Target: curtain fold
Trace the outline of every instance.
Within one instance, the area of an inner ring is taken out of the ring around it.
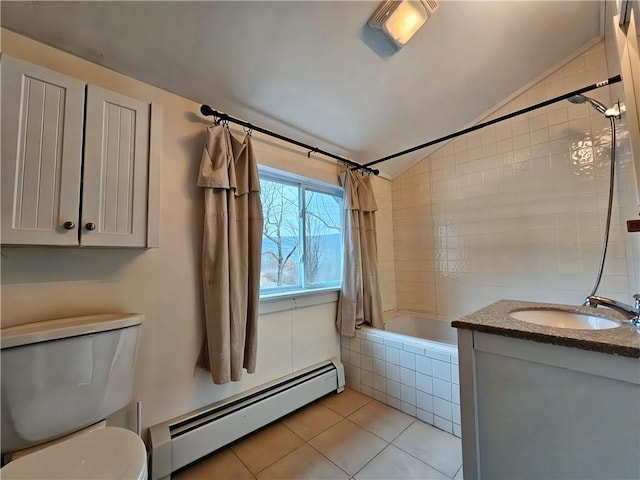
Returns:
[[[344,264],[341,290],[339,300],[336,324],[341,335],[354,337],[356,328],[363,324],[370,325],[377,328],[383,328],[382,306],[378,280],[376,227],[375,214],[377,207],[370,176],[363,176],[347,169],[340,176],[344,190],[344,226],[343,230]]]
[[[214,383],[219,384],[240,380],[244,367],[249,374],[255,372],[257,351],[257,331],[262,231],[263,220],[258,172],[249,135],[241,141],[234,138],[225,126],[215,125],[207,128],[205,148],[203,152],[197,185],[204,188],[204,200],[205,208],[202,263],[204,306],[204,336],[198,364],[210,371]]]

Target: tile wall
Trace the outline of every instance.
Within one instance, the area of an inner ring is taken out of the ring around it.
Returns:
[[[593,287],[600,258],[608,193],[611,135],[609,121],[587,104],[577,105],[563,101],[457,138],[397,177],[392,183],[395,247],[397,308],[433,314],[446,319],[454,319],[502,298],[580,304]],[[617,128],[618,140],[616,187],[608,256],[604,276],[599,293],[629,303],[637,288],[637,273],[640,257],[625,229],[625,220],[638,217],[632,171],[632,157],[625,126],[622,122]],[[596,45],[505,105],[485,120],[499,116],[608,78],[604,42]],[[590,96],[608,106],[612,104],[609,87],[588,92]]]
[[[459,437],[461,436],[460,403],[458,364],[458,353],[455,347],[440,347],[417,339],[369,328],[358,329],[355,337],[341,337],[341,356],[349,387]]]

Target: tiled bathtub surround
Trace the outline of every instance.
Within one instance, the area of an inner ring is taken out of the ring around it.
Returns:
[[[353,389],[459,437],[461,436],[459,380],[457,348],[441,344],[365,327],[358,330],[355,337],[341,337],[341,356],[345,369],[348,385]]]
[[[611,135],[609,121],[587,104],[578,105],[560,102],[456,138],[393,180],[392,186],[397,299],[397,309],[416,311],[453,319],[504,298],[580,305],[593,286],[600,260],[608,195]],[[625,231],[625,220],[637,218],[636,196],[632,171],[632,153],[624,120],[617,123],[618,144],[615,194],[608,257],[599,294],[630,303],[632,293],[638,293],[639,242]],[[603,43],[599,43],[509,102],[485,120],[503,115],[593,83],[608,77]],[[609,107],[613,102],[608,87],[592,91],[587,94]]]

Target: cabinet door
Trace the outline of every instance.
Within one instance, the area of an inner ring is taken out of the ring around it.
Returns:
[[[150,104],[139,101],[89,84],[87,89],[83,189],[82,195],[81,246],[129,246],[146,247],[149,155],[149,128]]]
[[[85,84],[78,80],[8,56],[3,53],[1,64],[1,110],[2,157],[1,166],[2,205],[1,212],[2,244],[78,245],[78,221],[82,151],[82,134]]]

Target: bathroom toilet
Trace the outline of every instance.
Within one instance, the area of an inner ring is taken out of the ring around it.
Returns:
[[[143,441],[133,432],[124,428],[105,426],[104,419],[132,402],[135,359],[139,332],[143,316],[138,314],[105,314],[45,321],[0,330],[2,380],[1,445],[3,457],[13,459],[0,470],[1,479],[122,479],[147,480],[147,453]]]

